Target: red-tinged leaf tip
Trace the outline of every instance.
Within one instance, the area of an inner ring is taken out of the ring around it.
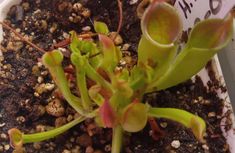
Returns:
[[[113,109],[108,100],[105,100],[101,107],[99,109],[99,113],[102,121],[105,127],[110,128],[114,127],[116,122],[116,115]]]
[[[119,54],[115,46],[113,41],[112,40],[112,39],[107,36],[100,34],[99,37],[100,42],[103,56],[103,58],[101,66],[102,67],[107,70],[109,71],[113,71],[117,65],[120,59],[119,58]]]
[[[115,48],[114,41],[113,43],[112,39],[105,35],[100,34],[99,36],[99,40],[101,43],[103,48],[110,50],[111,49]]]
[[[233,28],[233,17],[230,13],[225,19],[208,19],[200,22],[196,24],[194,28],[192,30],[189,37],[188,46],[195,48],[206,49],[220,49],[227,45],[227,43],[231,40]]]

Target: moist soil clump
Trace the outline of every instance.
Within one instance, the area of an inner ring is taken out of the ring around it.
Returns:
[[[62,125],[74,119],[78,114],[63,100],[58,92],[54,83],[51,79],[50,75],[42,64],[40,59],[43,54],[20,40],[15,34],[7,30],[4,30],[4,39],[1,44],[1,50],[4,52],[0,59],[0,152],[9,153],[13,151],[9,146],[9,139],[6,132],[11,128],[16,127],[27,133],[32,133],[45,131]],[[185,128],[178,124],[168,120],[158,119],[157,121],[164,133],[165,136],[156,141],[152,139],[149,124],[142,132],[131,134],[126,133],[123,148],[123,152],[128,153],[200,153],[228,153],[229,149],[220,127],[221,120],[229,116],[222,116],[222,110],[224,106],[224,100],[218,97],[215,89],[221,88],[225,90],[223,86],[219,85],[217,80],[213,76],[211,81],[216,83],[210,83],[208,88],[203,85],[200,77],[196,77],[195,81],[190,80],[173,88],[163,91],[147,94],[144,99],[152,105],[159,107],[171,107],[184,109],[199,115],[207,122],[207,129],[206,144],[202,144],[197,141],[190,130]],[[7,23],[28,40],[47,51],[54,49],[57,43],[67,39],[69,35],[69,31],[74,30],[79,33],[84,34],[93,32],[92,21],[97,20],[107,23],[111,31],[115,31],[118,26],[118,9],[117,2],[104,0],[48,0],[25,0],[19,5],[13,6],[9,12],[5,22]],[[28,153],[46,153],[50,152],[57,153],[76,153],[80,152],[93,153],[101,153],[110,152],[112,131],[109,129],[104,129],[97,127],[93,120],[86,120],[85,122],[76,126],[67,132],[53,139],[47,141],[24,145]],[[123,3],[123,14],[124,18],[120,35],[122,39],[120,43],[124,56],[125,66],[131,67],[136,61],[136,53],[139,39],[141,35],[140,22],[136,14],[136,9],[139,2],[135,2],[131,0],[125,0]],[[64,54],[66,58],[69,56],[69,49],[63,45],[60,49]],[[60,112],[55,112],[49,107],[54,104],[59,107]],[[65,58],[64,67],[69,67],[69,59]],[[229,121],[225,128],[230,126]],[[213,72],[209,69],[211,77]]]

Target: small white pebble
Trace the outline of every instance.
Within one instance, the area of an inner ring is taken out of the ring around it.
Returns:
[[[50,83],[46,83],[45,85],[45,89],[49,91],[53,90],[55,86],[55,85]]]
[[[121,65],[125,65],[126,63],[126,61],[122,59],[121,58],[120,63]]]
[[[7,124],[5,123],[1,123],[0,126],[0,128],[5,126]]]
[[[207,144],[203,144],[202,147],[203,149],[208,150],[209,150],[209,146],[208,148]]]
[[[176,149],[180,147],[180,141],[178,140],[174,140],[171,142],[171,146]]]
[[[83,6],[81,3],[76,3],[73,5],[73,9],[76,11],[78,11],[82,10]]]
[[[132,5],[136,4],[138,1],[139,0],[130,0],[129,4]]]
[[[194,103],[198,103],[199,102],[196,98],[193,102]]]
[[[16,122],[17,121],[20,123],[24,123],[26,120],[24,116],[19,116],[16,118]]]
[[[6,145],[4,145],[4,149],[7,150],[11,149],[10,148],[10,145],[8,144]]]
[[[201,97],[200,95],[198,98],[199,101],[202,101],[203,99],[202,95]]]
[[[67,120],[69,122],[73,120],[73,116],[72,115],[68,115]]]
[[[39,83],[42,83],[43,81],[43,79],[40,75],[37,79],[38,84]]]
[[[216,115],[216,113],[214,112],[209,112],[208,115],[208,117],[215,117]]]
[[[22,29],[18,28],[15,30],[17,33],[21,32],[21,30]]]
[[[42,62],[38,62],[37,65],[40,69],[43,65]]]
[[[129,49],[131,45],[126,43],[126,44],[123,45],[121,50],[127,51]]]
[[[35,92],[34,91],[34,96],[37,97],[41,96],[38,94],[40,93]]]
[[[58,50],[60,50],[62,52],[66,52],[67,51],[66,48],[63,48],[59,47]]]
[[[107,145],[106,145],[104,149],[106,152],[110,152],[111,150],[111,145],[109,144]]]
[[[64,149],[62,153],[71,153],[71,151],[70,151],[66,149],[65,150]]]
[[[7,135],[5,133],[1,133],[0,137],[2,138],[0,139],[5,139],[6,140],[7,139]]]
[[[86,26],[81,29],[84,31],[90,31],[91,29],[91,27],[90,26]]]
[[[64,32],[63,33],[63,37],[65,38],[69,38],[70,36],[68,33]]]
[[[166,123],[168,122],[161,122],[160,125],[162,128],[166,128],[168,124]]]

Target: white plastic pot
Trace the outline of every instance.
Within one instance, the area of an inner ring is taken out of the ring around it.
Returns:
[[[0,21],[3,21],[6,16],[8,11],[9,11],[10,7],[16,4],[20,3],[21,0],[0,0]],[[221,123],[221,128],[224,134],[224,135],[227,139],[227,141],[229,145],[231,153],[235,153],[235,135],[232,128],[231,130],[226,132],[223,127],[222,125],[224,125],[226,121],[226,117]],[[220,64],[218,59],[216,55],[213,60],[213,65],[215,73],[218,79],[223,83],[224,83],[224,80],[220,65]],[[224,115],[229,109],[231,112],[232,108],[228,93],[221,93],[219,90],[218,92],[218,96],[226,101],[226,103],[224,109]],[[209,80],[209,77],[207,71],[204,69],[198,73],[201,77],[205,85],[206,85]],[[0,42],[3,38],[3,34],[2,27],[0,27]],[[234,114],[230,114],[232,115],[230,116],[233,122],[233,127],[235,127],[234,120]],[[0,50],[0,56],[2,56],[2,52]]]

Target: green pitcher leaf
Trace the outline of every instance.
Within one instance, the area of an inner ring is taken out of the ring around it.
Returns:
[[[181,19],[178,13],[176,8],[165,2],[158,1],[154,1],[145,12],[141,21],[141,28],[144,35],[146,35],[147,39],[148,39],[155,42],[153,43],[158,43],[161,45],[173,45],[174,41],[176,41],[179,37],[181,33],[182,29],[182,24]]]
[[[206,64],[216,53],[227,45],[232,38],[233,24],[231,14],[225,19],[208,19],[203,21],[196,24],[192,31],[190,35],[189,40],[185,47],[180,53],[177,57],[175,61],[171,66],[167,72],[158,80],[149,86],[149,91],[165,89],[178,84],[189,79],[194,75],[200,71]]]
[[[198,116],[183,110],[172,108],[150,108],[148,114],[149,116],[153,117],[170,119],[171,120],[178,122],[191,129],[195,136],[199,141],[204,142],[204,140],[203,138],[205,134],[206,130],[206,125],[204,120]]]
[[[187,44],[188,48],[197,48],[204,49],[209,52],[208,49],[213,49],[217,50],[222,48],[228,44],[228,43],[231,39],[231,37],[233,29],[233,18],[231,14],[230,14],[224,19],[210,19],[197,23],[191,32],[189,36],[189,39]]]
[[[144,14],[141,21],[141,27],[143,35],[139,43],[138,50],[138,64],[146,64],[151,67],[155,69],[155,79],[162,75],[167,69],[172,61],[175,57],[177,50],[178,46],[176,43],[181,34],[182,30],[182,25],[180,17],[175,8],[167,3],[160,1],[153,1],[147,9]]]
[[[84,117],[80,117],[76,119],[75,119],[72,121],[58,128],[57,128],[44,132],[37,133],[33,134],[24,134],[19,130],[14,128],[8,131],[8,132],[10,136],[11,143],[14,148],[21,147],[23,146],[23,144],[35,142],[38,142],[52,138],[53,138],[63,133],[71,128],[76,125],[80,123],[86,119]]]

